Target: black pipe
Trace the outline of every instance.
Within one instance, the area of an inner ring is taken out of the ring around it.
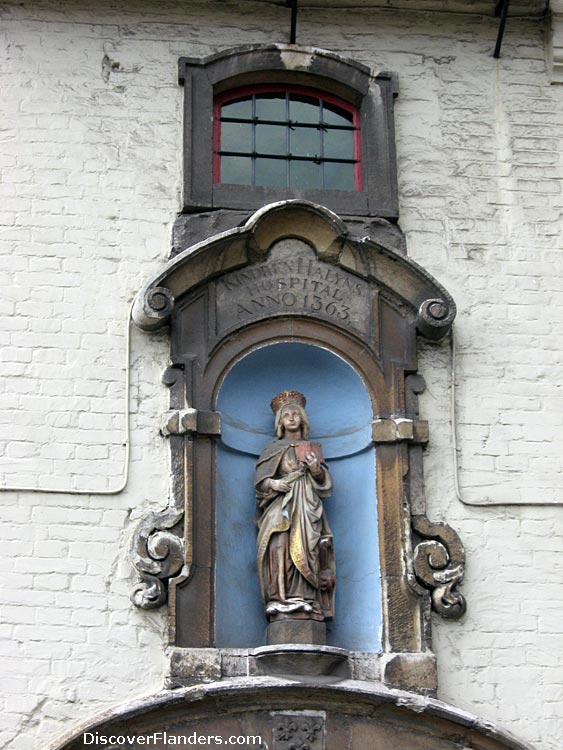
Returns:
[[[286,5],[291,8],[291,15],[290,38],[290,44],[295,44],[296,42],[297,13],[297,6],[298,0],[286,0]]]
[[[500,23],[493,57],[497,59],[500,57],[500,52],[504,34],[508,11],[510,0],[499,0],[495,9],[495,14],[497,17],[500,13]]]

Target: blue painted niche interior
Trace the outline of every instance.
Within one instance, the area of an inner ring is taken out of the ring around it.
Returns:
[[[363,382],[354,369],[338,356],[321,347],[300,343],[276,343],[253,351],[233,366],[222,384],[216,407],[222,415],[222,436],[217,448],[216,517],[216,646],[246,648],[264,645],[266,622],[259,595],[255,556],[256,528],[254,524],[255,499],[253,490],[255,463],[264,446],[273,436],[274,419],[269,404],[274,395],[284,389],[296,389],[305,394],[311,426],[310,440],[322,443],[324,455],[334,480],[334,494],[324,502],[335,543],[337,578],[335,618],[327,627],[327,642],[331,645],[359,651],[376,652],[381,651],[381,587],[379,562],[374,449],[371,443],[372,406]]]

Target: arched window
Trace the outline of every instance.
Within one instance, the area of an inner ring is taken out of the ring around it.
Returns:
[[[362,190],[362,178],[360,148],[360,122],[357,107],[313,88],[260,85],[227,91],[216,97],[214,104],[214,154],[213,169],[214,183],[234,184],[295,189],[333,189],[355,191]]]

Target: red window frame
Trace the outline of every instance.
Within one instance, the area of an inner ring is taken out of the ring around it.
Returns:
[[[355,192],[362,191],[363,187],[361,152],[360,111],[353,105],[343,100],[317,89],[299,86],[291,86],[280,84],[260,84],[225,91],[215,96],[213,106],[213,184],[220,184],[221,116],[221,109],[224,104],[233,100],[258,94],[277,93],[296,94],[315,98],[336,106],[352,115],[352,123],[354,139],[354,174]],[[324,188],[328,190],[332,188]]]

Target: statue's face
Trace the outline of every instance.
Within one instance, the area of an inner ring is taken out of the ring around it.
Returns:
[[[296,432],[302,427],[302,419],[300,411],[295,405],[288,405],[283,408],[280,420],[285,433],[286,432]]]

